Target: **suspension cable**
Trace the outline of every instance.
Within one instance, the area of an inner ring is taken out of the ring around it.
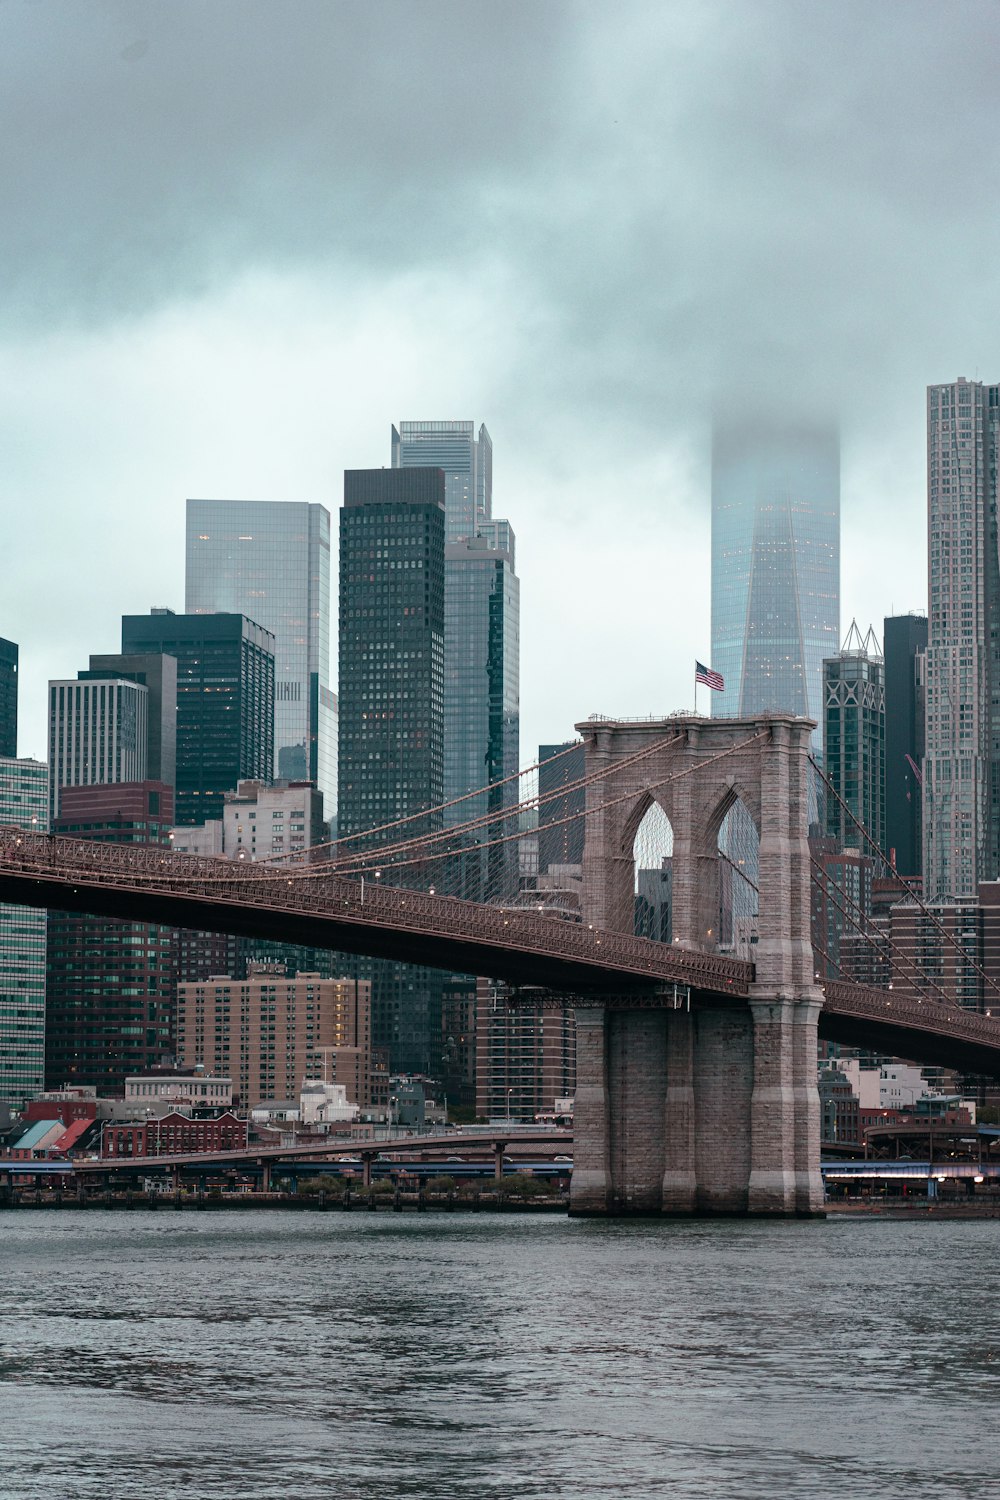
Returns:
[[[519,803],[490,811],[464,823],[440,828],[393,844],[382,845],[375,848],[350,852],[342,860],[332,861],[340,873],[350,873],[353,867],[368,867],[373,859],[383,864],[391,861],[394,855],[414,849],[421,849],[519,817],[522,811],[536,809],[608,778],[678,741],[681,736],[673,735],[655,743],[623,760],[571,783],[565,783],[543,795],[538,794]],[[571,814],[570,819],[584,817],[584,809]],[[476,848],[489,848],[489,842],[477,842]],[[420,816],[428,816],[439,809],[435,808]],[[520,829],[512,837],[522,837]],[[350,836],[368,838],[369,834]],[[556,825],[548,822],[547,827]]]

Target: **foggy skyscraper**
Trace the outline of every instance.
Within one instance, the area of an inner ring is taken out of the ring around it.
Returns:
[[[771,709],[806,715],[823,724],[823,660],[836,654],[839,644],[840,534],[839,440],[835,429],[805,425],[779,426],[749,419],[717,422],[713,435],[712,472],[712,668],[724,675],[726,691],[713,695],[714,714],[751,716]],[[822,732],[818,727],[813,742],[819,750]]]

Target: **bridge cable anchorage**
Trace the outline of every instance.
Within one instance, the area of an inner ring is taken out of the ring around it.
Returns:
[[[875,852],[886,869],[890,870],[893,878],[900,883],[924,915],[967,965],[973,968],[1000,998],[1000,983],[993,979],[977,960],[969,955],[939,920],[910,881],[895,870],[885,852],[849,807],[814,758],[810,756],[809,761],[827,788],[867,843]]]
[[[878,946],[861,924],[865,919],[863,911],[847,892],[836,886],[830,887],[824,883],[830,878],[816,860],[812,859],[814,871],[811,875],[811,881],[821,893],[835,905],[873,950]],[[887,946],[914,971],[916,978],[913,982],[919,990],[921,983],[936,989],[944,1004],[951,1009],[964,1010],[935,980],[919,969],[909,955],[886,934],[885,939]],[[834,892],[845,897],[858,915],[853,915],[837,901]],[[835,963],[835,967],[843,974],[842,965]],[[816,877],[816,870],[820,871],[823,881]],[[822,955],[831,961],[825,950],[821,949]]]
[[[401,868],[493,848],[523,838],[523,831],[518,829],[511,833],[461,849],[447,848],[427,854],[427,845],[441,843],[463,831],[462,826],[439,831],[422,839],[414,839],[400,845],[378,848],[365,856],[370,861],[364,868],[366,873],[377,866],[380,870]],[[767,737],[765,731],[737,743],[701,761],[665,777],[644,790],[650,793],[692,774]],[[636,788],[621,795],[608,799],[596,807],[547,821],[545,826],[547,830],[594,815],[637,797]],[[627,762],[618,762],[575,785],[585,787],[621,771]],[[484,818],[469,828],[507,819],[520,815],[521,807],[516,806]],[[568,788],[564,786],[542,799],[533,799],[522,806],[527,809],[565,796]],[[307,880],[322,878],[323,870],[315,868],[296,869],[296,879]],[[629,760],[628,765],[676,740],[678,736],[672,741],[660,742]],[[420,851],[408,859],[394,859],[395,853],[407,853],[411,848]],[[337,866],[337,874],[362,873],[361,868],[356,865],[346,871]]]

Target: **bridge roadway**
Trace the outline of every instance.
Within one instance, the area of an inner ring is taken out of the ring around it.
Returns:
[[[696,952],[521,910],[479,904],[332,874],[315,865],[288,869],[176,854],[171,851],[62,838],[7,827],[0,830],[0,901],[187,928],[254,936],[483,975],[560,995],[631,1007],[710,1003],[717,1007],[721,995],[740,1005],[751,993],[754,965],[722,955]],[[1000,1019],[891,991],[830,982],[818,1025],[823,1038],[978,1074],[1000,1077]]]

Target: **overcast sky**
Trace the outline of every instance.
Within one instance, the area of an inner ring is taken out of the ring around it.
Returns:
[[[651,714],[691,705],[694,657],[709,660],[709,414],[714,404],[772,403],[838,417],[843,431],[843,625],[925,605],[924,386],[962,374],[998,380],[1000,8],[993,0],[630,3],[347,0],[8,0],[0,6],[0,275],[0,424],[5,522],[0,633],[21,643],[21,753],[45,757],[45,681],[77,673],[90,653],[119,649],[120,614],[182,604],[185,496],[310,500],[340,506],[343,469],[387,465],[392,420],[449,417],[486,421],[494,440],[494,510],[515,524],[522,589],[522,759],[590,713]]]

